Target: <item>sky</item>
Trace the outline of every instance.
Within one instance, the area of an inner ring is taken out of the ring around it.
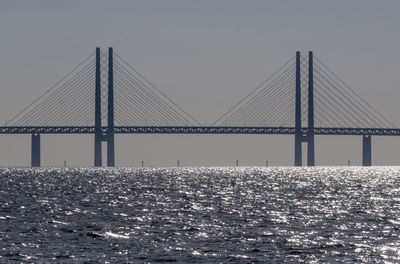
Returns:
[[[2,0],[0,4],[0,123],[4,123],[43,93],[98,47],[105,49],[111,47],[202,124],[209,125],[299,51],[304,54],[311,51],[396,126],[400,128],[399,103],[400,36],[398,32],[400,1],[344,0],[329,1],[311,0],[295,1],[183,0],[104,1],[100,0],[42,1]],[[116,135],[116,166],[139,166],[143,159],[146,166],[175,166],[178,159],[183,166],[232,166],[239,160],[240,165],[264,166],[267,159],[270,166],[288,166],[293,164],[294,137],[271,135]],[[42,135],[42,166],[62,166],[65,160],[70,166],[93,166],[93,135]],[[316,136],[316,165],[346,165],[349,159],[353,165],[361,164],[361,136]],[[0,166],[30,166],[30,135],[0,135]],[[372,157],[374,165],[400,165],[400,137],[376,137],[372,137]]]

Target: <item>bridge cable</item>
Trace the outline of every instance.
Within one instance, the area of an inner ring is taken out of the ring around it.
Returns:
[[[81,63],[74,67],[72,71],[71,71],[59,81],[55,84],[52,86],[40,96],[27,106],[21,111],[13,117],[7,122],[6,121],[6,125],[10,124],[12,122],[29,108],[34,104],[41,99],[47,94],[51,91],[67,78],[73,73],[81,66],[89,60],[95,53],[96,52],[92,52],[85,60],[84,59]]]
[[[47,110],[53,110],[57,102],[55,99],[59,94],[60,90],[62,95],[64,93],[68,90],[70,84],[74,82],[76,80],[75,77],[81,78],[83,76],[82,72],[89,69],[87,64],[81,71],[80,71],[73,76],[60,87],[47,97],[45,100],[38,104],[34,107],[33,104],[30,105],[32,109],[31,111],[26,113],[25,116],[19,118],[18,121],[14,119],[16,122],[20,124],[27,121],[28,120],[34,118],[33,114],[37,116],[38,111],[41,111],[45,106]],[[40,98],[44,98],[43,94]],[[28,111],[28,107],[24,109]],[[36,102],[40,101],[37,98]],[[19,112],[22,114],[24,111]]]
[[[379,112],[369,104],[348,85],[339,77],[331,70],[321,61],[317,58],[315,56],[316,61],[319,63],[340,82],[349,90],[343,89],[345,92],[347,94],[352,98],[358,103],[361,105],[362,105],[358,100],[354,99],[354,97],[347,91],[351,91],[355,97],[359,98],[361,101],[380,117],[389,125],[394,128],[395,126],[389,121]],[[373,114],[369,112],[371,111],[367,111],[371,114]]]
[[[283,69],[290,63],[294,60],[295,57],[292,57],[283,65],[277,70],[269,77],[265,80],[252,91],[245,97],[236,104],[233,106],[226,112],[215,121],[211,124],[214,125],[218,123],[218,122],[235,109],[239,105],[246,100],[262,87],[268,82],[278,73]]]
[[[159,92],[162,95],[171,103],[187,116],[193,121],[194,121],[195,124],[200,125],[200,123],[198,122],[189,114],[180,107],[171,99],[166,95],[152,83],[142,75],[132,66],[128,63],[116,53],[116,57],[118,58],[124,63],[131,69],[139,76],[145,81],[153,88]]]
[[[156,95],[149,93],[148,89],[142,88],[142,85],[138,84],[135,80],[133,80],[128,76],[124,75],[125,80],[121,80],[126,83],[128,87],[137,87],[140,89],[136,89],[136,93],[138,93],[141,98],[141,100],[145,100],[145,101],[150,107],[155,108],[159,110],[162,110],[161,106],[164,105],[165,107],[164,111],[160,111],[162,112],[166,112],[173,116],[174,116],[175,119],[183,121],[185,123],[191,123],[189,120],[184,117],[166,102]],[[146,94],[151,98],[147,99],[145,95]],[[131,84],[130,86],[128,83],[129,81]],[[118,70],[119,66],[117,66]]]
[[[139,93],[139,98],[140,96],[141,101],[144,100],[144,102],[152,108],[156,110],[156,113],[165,112],[170,113],[172,116],[178,123],[183,121],[185,123],[190,123],[190,121],[185,118],[177,112],[170,107],[170,106],[166,105],[166,109],[159,108],[164,104],[165,106],[165,102],[161,101],[160,100],[160,99],[155,98],[145,90],[141,89],[136,89],[136,93]],[[129,88],[136,87],[128,84],[128,82],[132,82],[134,81],[129,79],[127,80],[121,79],[121,82],[123,82],[126,84],[125,88],[130,89],[126,87],[131,87]],[[147,93],[150,97],[150,99],[147,98],[143,92]],[[130,97],[131,101],[133,99],[134,101],[134,98]],[[151,109],[147,109],[148,112]],[[127,78],[126,75],[125,78]],[[169,118],[169,116],[166,117]],[[118,70],[118,65],[117,68]]]
[[[260,101],[264,101],[264,104],[267,97],[270,100],[276,100],[276,98],[272,98],[271,94],[274,95],[278,92],[280,92],[280,84],[288,79],[292,73],[293,69],[293,64],[282,72],[281,71],[291,62],[293,61],[293,57],[291,60],[286,63],[277,71],[270,77],[261,84],[265,85],[268,81],[270,83],[265,87],[260,90],[262,86],[260,85],[243,99],[223,115],[214,122],[213,125],[220,121],[224,118],[224,122],[223,120],[222,123],[231,123],[235,119],[243,119],[247,116],[255,111],[260,110]],[[279,73],[280,71],[281,73],[274,79],[271,78]],[[226,117],[229,113],[230,115]]]
[[[247,116],[252,115],[257,112],[259,116],[263,111],[261,107],[259,102],[264,103],[272,101],[277,102],[276,98],[281,98],[281,96],[285,91],[285,89],[281,89],[287,82],[291,78],[290,73],[282,78],[281,78],[276,82],[272,82],[270,86],[275,86],[271,89],[267,89],[267,87],[256,94],[256,97],[253,102],[253,98],[252,98],[242,106],[229,117],[225,119],[224,123],[229,123],[229,121],[235,119],[240,120],[244,120]],[[271,110],[268,107],[267,111]],[[282,84],[283,81],[283,86]]]

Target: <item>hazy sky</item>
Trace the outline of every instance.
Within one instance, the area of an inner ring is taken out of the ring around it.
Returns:
[[[206,1],[173,0],[113,1],[28,1],[2,0],[0,4],[0,123],[4,123],[54,84],[98,47],[105,49],[110,46],[201,123],[209,124],[248,93],[299,50],[305,54],[310,50],[387,118],[400,127],[399,105],[400,61],[400,1],[353,0],[255,1],[214,0]],[[116,135],[116,164],[122,166],[138,166],[141,160],[152,166],[173,166],[179,158],[182,165],[233,165],[238,158],[242,165],[263,165],[267,159],[271,165],[293,165],[294,136],[158,135]],[[65,159],[69,165],[93,165],[93,136],[42,135],[42,165],[62,165]],[[360,165],[361,153],[361,136],[316,136],[316,164],[321,165],[347,164],[347,160]],[[0,135],[0,165],[30,165],[30,135]],[[400,137],[373,137],[373,163],[377,165],[400,165]]]

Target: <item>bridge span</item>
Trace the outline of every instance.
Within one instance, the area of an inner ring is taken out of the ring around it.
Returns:
[[[296,127],[236,127],[214,126],[136,126],[115,126],[113,132],[115,134],[206,134],[213,135],[234,134],[273,135],[295,135],[296,131]],[[0,134],[93,134],[95,131],[95,127],[91,126],[84,127],[80,126],[66,126],[32,127],[0,127]],[[335,135],[340,136],[349,135],[360,136],[364,135],[377,136],[400,136],[400,129],[368,128],[314,128],[314,135]],[[110,133],[107,127],[102,127],[101,130],[103,135]],[[302,128],[301,132],[304,137],[309,133],[307,128]]]

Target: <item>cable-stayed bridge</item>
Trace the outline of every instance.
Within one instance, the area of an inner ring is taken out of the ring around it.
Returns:
[[[31,165],[35,167],[40,166],[40,134],[94,134],[94,166],[102,166],[102,142],[107,142],[107,166],[113,167],[115,163],[115,153],[114,138],[115,134],[271,134],[294,135],[294,166],[302,166],[302,143],[307,143],[307,166],[315,166],[315,156],[314,135],[361,135],[363,144],[363,166],[372,165],[371,152],[371,136],[400,136],[400,129],[397,128],[353,90],[311,52],[306,56],[301,56],[300,51],[249,94],[217,119],[211,126],[203,126],[158,88],[145,78],[132,66],[110,48],[104,54],[97,47],[95,52],[78,65],[66,76],[0,128],[0,134],[32,134],[31,155]]]

